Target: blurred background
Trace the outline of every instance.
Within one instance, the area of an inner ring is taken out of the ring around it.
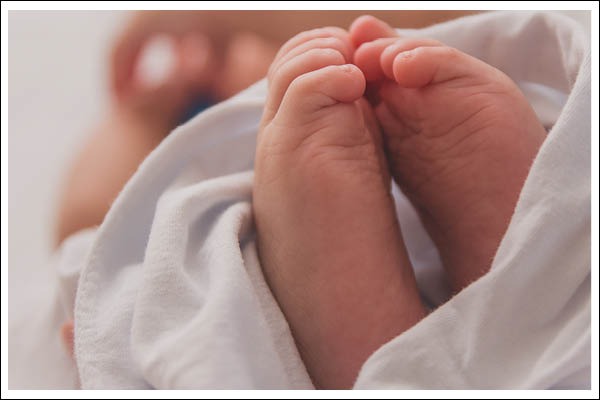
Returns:
[[[42,282],[53,276],[51,271],[46,270],[52,247],[52,240],[58,196],[63,176],[76,151],[106,108],[108,93],[107,87],[108,73],[107,57],[112,39],[127,16],[125,12],[99,11],[74,12],[56,11],[37,12],[29,11],[8,11],[8,128],[8,237],[9,315],[18,310],[21,297],[10,288],[24,288],[33,281]]]
[[[53,251],[53,234],[60,191],[67,169],[92,129],[107,112],[109,101],[109,57],[113,42],[130,15],[123,11],[89,11],[77,12],[55,11],[38,12],[28,11],[9,11],[8,82],[8,156],[8,229],[9,315],[19,312],[23,297],[32,295],[16,289],[49,281],[54,276],[48,261]],[[562,11],[566,15],[577,20],[589,34],[590,30],[590,14],[586,11]]]
[[[34,282],[48,281],[54,273],[46,270],[52,247],[52,241],[59,190],[67,168],[93,126],[105,111],[108,99],[108,56],[111,42],[127,16],[125,12],[100,11],[78,12],[52,11],[43,12],[9,11],[8,70],[8,237],[9,315],[19,311],[21,298],[12,288],[23,288]]]

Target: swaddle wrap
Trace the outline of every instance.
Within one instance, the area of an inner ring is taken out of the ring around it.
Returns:
[[[213,107],[171,133],[143,163],[116,200],[96,235],[90,239],[78,284],[75,311],[75,351],[82,388],[308,389],[313,387],[292,339],[288,326],[263,277],[257,255],[251,207],[252,169],[256,134],[266,92],[264,81],[232,99]],[[440,306],[418,324],[378,349],[363,365],[354,388],[418,389],[519,388],[585,388],[590,386],[590,64],[588,40],[571,21],[556,15],[525,13],[492,13],[464,18],[421,30],[400,31],[404,35],[436,38],[501,69],[522,87],[549,132],[524,186],[513,217],[489,273]],[[448,297],[441,285],[440,259],[408,201],[395,189],[399,219],[424,298],[436,306]]]

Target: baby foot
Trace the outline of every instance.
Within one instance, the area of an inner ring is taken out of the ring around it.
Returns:
[[[523,94],[505,74],[482,61],[433,40],[398,38],[392,29],[373,17],[362,17],[354,23],[351,32],[355,44],[360,46],[355,53],[354,61],[364,73],[371,87],[371,101],[384,133],[384,140],[393,177],[419,211],[423,221],[439,250],[454,290],[458,291],[487,272],[508,225],[531,164],[547,134]]]
[[[390,179],[382,150],[380,132],[362,96],[366,82],[360,69],[348,63],[352,56],[352,47],[345,31],[337,28],[324,28],[303,33],[290,40],[279,52],[269,71],[269,92],[258,138],[255,168],[254,209],[260,256],[265,276],[288,322],[308,371],[318,388],[350,388],[361,366],[370,354],[383,344],[416,323],[424,314],[398,225],[390,192]]]

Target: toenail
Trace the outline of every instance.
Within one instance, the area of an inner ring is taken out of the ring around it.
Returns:
[[[396,58],[404,59],[408,59],[414,56],[415,52],[414,50],[408,50],[397,54]]]

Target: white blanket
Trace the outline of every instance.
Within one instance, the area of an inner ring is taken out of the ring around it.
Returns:
[[[308,389],[313,387],[295,347],[286,322],[264,280],[257,257],[251,211],[252,168],[257,126],[264,102],[266,85],[262,82],[232,99],[212,108],[176,130],[147,158],[120,194],[97,233],[67,241],[59,262],[63,272],[63,299],[67,309],[72,306],[75,293],[76,357],[82,388],[109,388]],[[407,200],[395,189],[399,217],[423,295],[433,306],[443,304],[417,325],[378,349],[362,367],[355,389],[590,388],[590,68],[589,41],[572,22],[558,15],[523,13],[485,13],[417,31],[400,31],[405,35],[437,38],[501,69],[521,86],[549,131],[527,179],[508,230],[498,250],[489,273],[448,301],[441,278],[440,259]]]

